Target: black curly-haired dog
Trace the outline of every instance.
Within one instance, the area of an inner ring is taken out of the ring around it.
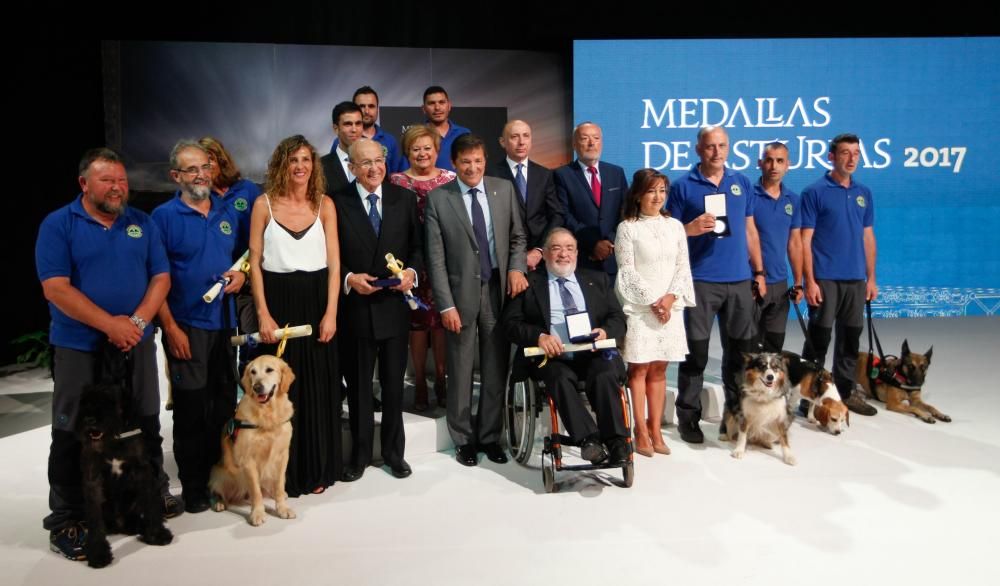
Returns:
[[[163,522],[161,501],[154,468],[145,452],[143,438],[138,426],[129,425],[129,395],[126,386],[130,380],[129,355],[108,344],[102,352],[99,382],[85,387],[80,400],[77,432],[81,442],[81,464],[85,511],[88,533],[85,548],[88,565],[97,568],[107,566],[113,559],[107,533],[139,534],[140,540],[152,545],[166,545],[172,541],[173,535]]]

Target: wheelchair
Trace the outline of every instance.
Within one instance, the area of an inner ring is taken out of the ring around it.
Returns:
[[[630,395],[624,385],[619,386],[620,395],[627,433],[626,440],[628,456],[625,465],[604,463],[564,464],[562,458],[562,447],[567,446],[580,446],[571,437],[559,433],[559,420],[554,400],[545,392],[544,384],[526,375],[522,376],[513,373],[505,392],[503,431],[511,457],[521,464],[527,464],[533,451],[537,418],[541,415],[544,403],[548,403],[548,411],[551,423],[551,434],[543,438],[541,470],[544,488],[548,494],[556,489],[556,471],[582,471],[621,468],[623,477],[622,485],[627,488],[632,486],[634,479],[634,451],[632,433],[632,409]],[[578,392],[584,393],[584,383],[581,379],[577,387]]]

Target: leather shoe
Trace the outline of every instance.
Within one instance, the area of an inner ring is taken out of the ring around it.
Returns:
[[[412,470],[408,463],[404,460],[392,463],[387,463],[393,476],[400,479],[408,477],[412,474]]]
[[[624,466],[628,461],[629,454],[626,439],[623,437],[615,437],[607,442],[609,451],[608,460],[608,464]]]
[[[478,464],[477,455],[477,451],[474,445],[468,444],[464,445],[456,446],[456,460],[460,463],[466,466],[475,466]]]
[[[505,452],[498,442],[492,442],[481,446],[481,450],[486,454],[487,458],[491,461],[499,464],[503,464],[509,462]]]
[[[587,437],[581,444],[581,457],[584,459],[589,461],[593,464],[597,464],[608,458],[608,453],[600,441],[593,437]]]
[[[344,468],[344,471],[341,479],[345,482],[353,482],[363,477],[364,471],[364,467],[348,466]]]
[[[690,422],[680,422],[678,427],[681,438],[684,441],[691,444],[699,444],[704,443],[704,436],[697,421]]]

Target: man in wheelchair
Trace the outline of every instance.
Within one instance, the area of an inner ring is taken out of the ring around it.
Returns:
[[[592,463],[624,464],[628,461],[627,430],[619,388],[625,374],[624,363],[616,352],[586,351],[564,352],[563,343],[614,338],[623,340],[626,330],[626,318],[606,274],[588,269],[577,269],[577,240],[566,228],[554,228],[546,237],[543,253],[544,266],[528,274],[529,289],[509,302],[502,316],[504,331],[511,342],[519,346],[514,365],[514,377],[528,376],[543,383],[547,393],[551,396],[572,440],[580,446],[582,457]],[[545,353],[544,365],[529,364],[521,349],[533,346],[540,347]],[[586,395],[596,415],[596,420],[588,411],[577,390],[577,383],[584,379]]]

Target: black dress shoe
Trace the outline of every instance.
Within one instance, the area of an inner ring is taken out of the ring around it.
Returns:
[[[456,446],[456,460],[460,463],[466,466],[476,466],[478,462],[477,457],[477,451],[474,445],[470,444]]]
[[[617,437],[607,441],[609,455],[608,456],[608,464],[619,466],[623,466],[628,463],[628,458],[629,454],[627,440],[623,437]]]
[[[486,455],[489,460],[496,463],[503,464],[509,462],[505,452],[498,442],[492,442],[481,446],[481,449]]]
[[[182,499],[184,502],[184,508],[185,512],[194,514],[206,511],[210,508],[210,499],[207,489],[198,489],[194,490],[185,490],[182,494]]]
[[[593,464],[597,464],[608,458],[608,452],[596,437],[587,437],[581,444],[581,457],[589,461]]]
[[[387,463],[393,476],[400,479],[408,477],[412,474],[412,469],[405,460],[401,460],[393,463]]]
[[[678,426],[679,432],[682,440],[691,444],[699,444],[704,443],[704,436],[697,421],[690,422],[680,422]]]
[[[345,482],[353,482],[363,477],[364,471],[364,467],[348,466],[344,468],[344,471],[341,479]]]

